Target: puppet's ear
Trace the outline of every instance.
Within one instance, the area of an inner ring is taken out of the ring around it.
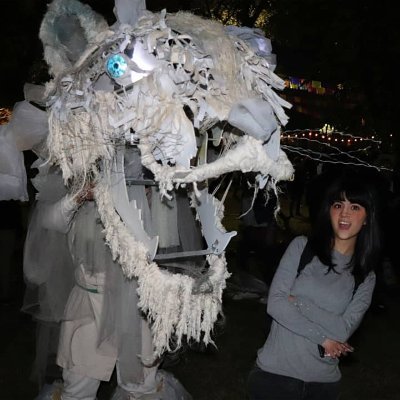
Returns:
[[[108,30],[108,25],[104,18],[97,14],[87,5],[85,5],[76,0],[54,0],[49,6],[42,22],[39,35],[44,47],[44,57],[49,66],[49,72],[54,76],[58,75],[67,68],[72,67],[89,45],[93,44],[98,36]]]
[[[145,0],[115,0],[114,13],[116,17],[118,22],[120,25],[125,24],[129,25],[134,26],[141,16],[145,13],[146,9],[146,4]]]

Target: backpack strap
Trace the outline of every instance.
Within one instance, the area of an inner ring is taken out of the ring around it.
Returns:
[[[315,253],[311,247],[309,240],[307,240],[307,242],[301,254],[298,266],[296,278],[299,276],[302,271],[306,266],[308,264],[311,262],[315,255]],[[355,278],[355,285],[353,291],[353,297],[356,292],[358,288],[361,283],[360,280]]]
[[[297,273],[296,277],[298,277],[307,264],[311,262],[315,255],[315,254],[308,239],[307,242],[301,254],[298,266]]]

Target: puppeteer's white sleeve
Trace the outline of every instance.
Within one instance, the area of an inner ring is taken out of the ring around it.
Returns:
[[[42,224],[43,228],[48,229],[55,230],[61,233],[67,233],[69,230],[71,221],[78,207],[75,201],[71,197],[67,195],[60,200],[55,203],[46,206],[45,210],[42,214]]]

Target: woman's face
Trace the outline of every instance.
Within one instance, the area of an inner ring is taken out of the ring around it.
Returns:
[[[330,208],[330,217],[333,230],[335,243],[334,244],[335,249],[344,253],[351,252],[354,250],[355,245],[358,234],[366,223],[367,214],[365,208],[359,204],[351,202],[345,198],[344,200],[334,202]]]

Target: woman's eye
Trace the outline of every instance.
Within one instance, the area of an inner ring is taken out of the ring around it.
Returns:
[[[359,211],[361,209],[360,205],[354,204],[352,205],[351,206],[351,210],[354,211]]]
[[[340,209],[341,208],[341,204],[339,203],[335,203],[331,206],[335,209]]]

